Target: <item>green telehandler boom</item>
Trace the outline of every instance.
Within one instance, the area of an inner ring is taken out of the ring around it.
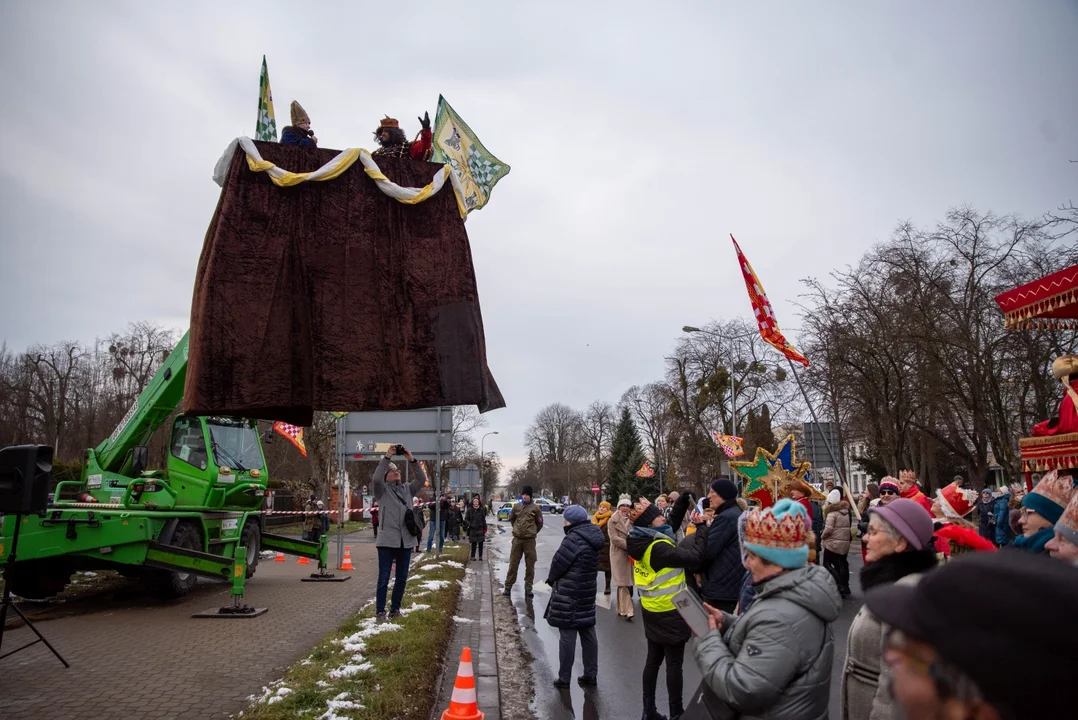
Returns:
[[[17,559],[12,569],[12,592],[23,597],[44,598],[62,591],[75,570],[114,569],[127,576],[141,578],[162,598],[185,596],[200,575],[232,582],[234,597],[242,595],[245,580],[255,574],[261,549],[275,550],[318,560],[320,574],[325,572],[327,556],[325,537],[318,544],[265,532],[262,507],[267,491],[268,476],[256,421],[239,418],[175,416],[169,437],[167,467],[162,470],[147,470],[149,440],[174,412],[184,393],[189,338],[186,332],[112,433],[95,448],[87,449],[81,481],[58,483],[52,503],[43,515],[22,516]],[[5,516],[0,535],[0,568],[9,561],[5,552],[14,534],[16,515]]]

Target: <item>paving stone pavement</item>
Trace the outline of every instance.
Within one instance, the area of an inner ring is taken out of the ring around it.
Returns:
[[[230,603],[228,584],[201,581],[190,596],[167,605],[145,598],[83,614],[34,623],[71,665],[68,670],[40,643],[0,661],[0,719],[9,720],[170,718],[179,719],[226,718],[244,708],[248,697],[282,675],[285,669],[374,596],[377,577],[377,555],[372,541],[349,537],[347,541],[355,567],[350,580],[340,583],[300,583],[316,566],[297,564],[294,556],[284,563],[262,560],[255,576],[246,586],[246,603],[270,610],[257,619],[192,619],[191,614]],[[4,652],[35,639],[30,630],[22,627],[5,633]]]
[[[471,561],[467,566],[464,588],[455,617],[464,620],[455,622],[453,635],[445,660],[438,702],[432,712],[432,718],[440,718],[441,714],[449,705],[463,648],[470,647],[476,684],[478,709],[485,714],[485,720],[501,720],[500,693],[496,652],[490,565],[485,561]]]

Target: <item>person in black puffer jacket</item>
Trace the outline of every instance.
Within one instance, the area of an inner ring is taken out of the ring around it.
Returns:
[[[737,605],[742,586],[747,572],[742,563],[738,535],[738,519],[742,511],[736,501],[737,489],[734,483],[726,477],[720,477],[712,483],[708,498],[710,507],[715,509],[715,514],[709,528],[705,561],[701,568],[702,582],[701,593],[703,600],[713,607],[732,613]]]
[[[569,686],[575,654],[576,636],[580,634],[584,673],[578,680],[581,685],[597,686],[597,669],[598,646],[595,628],[596,616],[595,605],[597,570],[600,552],[606,542],[599,527],[591,522],[586,510],[578,505],[571,505],[563,511],[565,537],[552,560],[547,582],[552,587],[551,596],[545,615],[549,625],[560,629],[559,658],[560,662],[558,676],[554,682],[555,687],[564,688]]]
[[[471,549],[470,560],[483,560],[483,547],[487,530],[486,509],[482,506],[480,497],[477,495],[473,497],[471,506],[468,508],[465,522]]]

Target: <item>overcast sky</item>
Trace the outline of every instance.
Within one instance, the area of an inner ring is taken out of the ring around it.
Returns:
[[[524,458],[522,433],[538,408],[558,400],[581,409],[596,398],[616,402],[627,386],[657,380],[683,325],[751,314],[727,233],[734,233],[761,278],[784,326],[797,327],[798,280],[853,262],[904,219],[929,225],[955,204],[1037,216],[1078,193],[1078,109],[1078,4],[1073,0],[855,3],[741,2],[346,3],[66,2],[0,2],[0,242],[1,339],[16,350],[35,342],[90,341],[142,319],[187,329],[196,262],[220,189],[210,180],[214,164],[232,137],[254,134],[261,55],[267,55],[279,129],[287,123],[289,101],[298,98],[310,115],[322,148],[372,147],[371,130],[385,113],[400,118],[409,137],[442,93],[492,151],[513,168],[468,224],[486,327],[489,362],[509,406],[491,414],[487,446],[515,465]]]

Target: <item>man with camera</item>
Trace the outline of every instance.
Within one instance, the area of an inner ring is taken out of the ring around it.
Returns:
[[[412,549],[416,544],[421,531],[413,512],[411,500],[425,485],[426,477],[422,467],[404,446],[396,444],[389,448],[372,475],[373,498],[379,505],[377,547],[379,568],[376,596],[376,616],[379,621],[386,620],[385,610],[391,567],[396,562],[396,576],[389,616],[393,618],[400,616],[400,610],[408,574]],[[410,464],[411,484],[403,484],[401,472],[391,460],[395,456],[404,456]]]

